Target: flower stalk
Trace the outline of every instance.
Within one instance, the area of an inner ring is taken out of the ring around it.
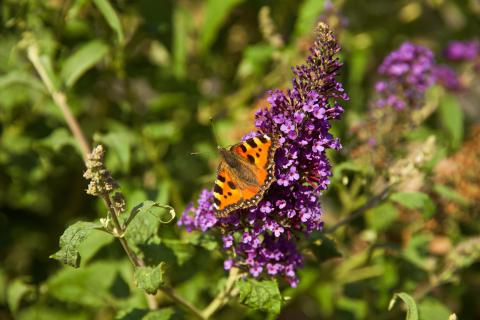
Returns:
[[[37,45],[33,39],[28,39],[27,56],[42,80],[54,102],[59,107],[72,134],[80,147],[81,153],[87,167],[86,175],[92,180],[89,186],[88,193],[100,196],[104,201],[109,213],[109,217],[113,224],[113,229],[110,233],[118,239],[127,255],[130,261],[134,267],[141,267],[145,266],[145,262],[139,257],[135,255],[124,236],[125,229],[121,225],[118,219],[118,215],[124,206],[123,198],[120,193],[115,193],[112,200],[110,193],[118,186],[108,172],[103,166],[103,162],[98,160],[103,160],[103,148],[96,148],[92,153],[89,143],[78,122],[72,112],[67,100],[65,93],[56,88],[53,80],[49,75],[45,67],[40,58],[39,50]],[[182,306],[199,319],[205,319],[201,311],[180,296],[170,287],[163,287],[159,289],[173,301]],[[151,310],[158,309],[158,303],[154,295],[145,294],[148,305]],[[96,169],[96,172],[88,172],[92,169]]]

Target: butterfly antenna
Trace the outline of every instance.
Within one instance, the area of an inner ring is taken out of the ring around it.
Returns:
[[[218,147],[219,145],[220,147],[220,145],[217,133],[214,125],[214,121],[213,118],[208,119],[210,120],[211,129],[216,143]]]

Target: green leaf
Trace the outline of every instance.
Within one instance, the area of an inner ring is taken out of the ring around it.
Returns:
[[[62,147],[67,145],[71,145],[76,147],[76,142],[69,131],[65,128],[61,127],[56,129],[48,136],[40,141],[40,145],[50,148],[56,152],[60,151]]]
[[[167,248],[171,249],[175,256],[178,264],[179,265],[181,266],[191,258],[195,252],[194,251],[194,247],[188,243],[184,243],[178,240],[172,239],[162,239],[161,243],[165,245]]]
[[[439,112],[440,120],[443,126],[448,133],[451,140],[451,146],[456,149],[460,144],[463,138],[464,132],[464,116],[457,97],[451,94],[447,94],[440,100]]]
[[[88,222],[84,222],[80,221],[68,227],[60,238],[60,250],[54,254],[49,257],[55,259],[63,263],[71,266],[75,268],[79,267],[81,258],[78,249],[79,245],[83,242],[94,229],[100,229],[103,227],[98,223]]]
[[[365,215],[368,223],[369,227],[375,230],[379,231],[387,229],[396,220],[398,216],[398,212],[396,207],[392,203],[387,202],[382,204],[367,211]]]
[[[24,308],[16,315],[15,319],[18,320],[62,320],[66,319],[71,320],[91,320],[92,318],[91,311],[89,314],[88,310],[78,310],[78,309],[74,312],[66,307],[63,308],[57,305],[50,306],[45,303],[39,302],[31,306]]]
[[[187,56],[188,52],[187,49],[188,37],[189,25],[191,18],[188,11],[177,4],[173,16],[173,26],[174,30],[173,37],[173,72],[177,78],[183,78],[186,74]]]
[[[241,78],[246,78],[250,76],[255,75],[259,76],[265,71],[265,67],[267,63],[271,60],[274,50],[273,46],[261,44],[247,47],[244,52],[242,60],[238,68],[238,76]]]
[[[426,298],[420,303],[418,307],[419,311],[419,316],[420,320],[441,319],[448,319],[451,313],[448,308],[437,300],[432,298]]]
[[[62,78],[67,87],[72,87],[81,76],[88,70],[94,66],[107,54],[108,50],[108,46],[101,41],[97,40],[93,40],[83,45],[64,61],[61,73]]]
[[[365,319],[368,312],[368,306],[367,301],[360,299],[353,299],[346,296],[340,296],[337,302],[339,309],[348,311],[349,312],[353,314],[355,319]]]
[[[469,201],[459,193],[455,190],[447,186],[440,184],[435,184],[433,188],[436,193],[442,197],[455,202],[461,205],[465,206],[469,205]]]
[[[147,309],[141,309],[135,308],[125,311],[121,311],[117,314],[116,319],[119,320],[169,320],[174,313],[174,308],[165,308],[160,310],[156,310],[152,311]]]
[[[324,8],[324,0],[304,0],[302,4],[299,9],[296,22],[295,28],[295,32],[296,38],[311,33],[313,29],[315,23],[318,18],[322,12]]]
[[[10,309],[12,313],[16,313],[21,302],[24,297],[28,294],[33,292],[33,288],[20,279],[16,279],[8,286],[7,293],[7,302]]]
[[[125,234],[128,240],[136,244],[144,243],[156,235],[160,223],[166,224],[172,222],[176,215],[175,210],[170,206],[147,200],[134,207],[131,211],[130,214],[125,223],[127,226]]]
[[[107,304],[114,308],[115,300],[110,290],[113,285],[115,280],[119,277],[122,265],[118,262],[105,262],[103,261],[90,264],[84,267],[77,269],[65,268],[61,270],[56,274],[49,278],[47,282],[47,288],[50,295],[59,300],[65,302],[88,307],[102,307]]]
[[[111,28],[115,31],[117,35],[117,39],[119,43],[123,43],[124,39],[124,35],[122,27],[119,19],[118,16],[108,0],[93,0],[95,4],[101,13],[104,17]]]
[[[144,135],[150,139],[155,140],[153,139],[164,140],[173,140],[179,136],[180,132],[179,128],[174,123],[169,121],[164,121],[166,122],[162,122],[148,123],[143,125],[142,130],[143,135]]]
[[[151,311],[141,320],[167,320],[171,318],[174,313],[174,310],[171,308],[167,308],[159,310]]]
[[[219,30],[233,8],[244,0],[225,0],[221,1],[215,0],[208,0],[206,5],[204,9],[204,23],[202,29],[200,33],[200,41],[201,49],[205,51],[209,48],[216,38]]]
[[[159,288],[163,286],[165,281],[164,277],[166,266],[165,262],[161,262],[158,266],[154,267],[137,267],[135,270],[135,279],[137,287],[144,290],[147,294],[155,294]]]
[[[236,285],[239,290],[239,301],[248,307],[253,309],[267,312],[271,314],[277,315],[280,313],[282,304],[282,297],[279,290],[277,282],[272,280],[258,281],[254,279],[238,280]]]
[[[417,320],[419,319],[417,306],[413,298],[409,295],[406,293],[402,292],[400,293],[395,293],[389,304],[388,309],[389,310],[391,310],[395,304],[398,298],[400,298],[406,304],[407,308],[407,314],[405,320]]]
[[[408,261],[417,267],[423,270],[427,271],[431,271],[432,265],[429,261],[429,257],[427,248],[429,243],[432,239],[432,234],[425,232],[423,233],[417,233],[413,235],[408,243],[406,248],[401,251],[401,256]]]
[[[393,193],[390,197],[390,199],[409,209],[421,209],[422,214],[427,218],[431,217],[435,211],[435,205],[428,195],[422,192],[399,192]]]
[[[82,258],[80,266],[83,266],[91,260],[95,255],[98,251],[107,245],[112,243],[116,239],[112,235],[106,232],[98,230],[92,230],[88,237],[78,246],[78,250]]]
[[[107,160],[106,166],[112,170],[119,169],[124,172],[128,172],[130,168],[131,158],[132,154],[131,153],[132,146],[135,142],[135,138],[130,131],[126,130],[126,128],[122,126],[117,126],[110,131],[106,134],[95,134],[94,137],[95,142],[103,144],[108,147]]]

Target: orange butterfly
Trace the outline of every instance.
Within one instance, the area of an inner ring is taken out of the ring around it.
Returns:
[[[214,206],[217,217],[227,217],[231,211],[242,208],[246,208],[257,204],[262,198],[264,193],[275,179],[274,172],[274,158],[275,152],[278,147],[277,139],[273,139],[264,134],[234,145],[228,149],[219,147],[219,151],[222,158],[217,170],[217,177],[214,188]]]

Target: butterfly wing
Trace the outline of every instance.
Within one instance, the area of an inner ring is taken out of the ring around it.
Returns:
[[[240,161],[243,170],[247,170],[254,175],[258,183],[254,184],[248,183],[239,175],[224,161],[221,162],[217,171],[217,178],[214,189],[214,206],[219,217],[225,217],[232,211],[241,208],[249,207],[258,203],[263,196],[264,193],[275,179],[274,172],[274,158],[275,152],[278,147],[276,142],[266,135],[262,135],[247,140],[231,147],[230,151],[234,153],[244,161]]]

